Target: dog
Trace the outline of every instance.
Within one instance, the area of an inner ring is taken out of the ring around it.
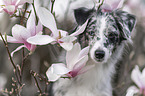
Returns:
[[[74,10],[74,13],[77,24],[80,26],[86,22],[88,19],[88,23],[86,28],[84,32],[78,36],[78,41],[81,45],[82,49],[83,48],[87,46],[90,46],[89,57],[89,61],[88,59],[87,65],[95,65],[95,67],[89,70],[85,73],[77,76],[75,78],[67,79],[61,78],[56,82],[53,84],[52,89],[52,96],[112,96],[112,89],[111,80],[112,76],[115,72],[115,64],[121,59],[123,51],[125,45],[131,42],[131,33],[135,25],[136,21],[135,16],[123,11],[119,10],[115,10],[111,12],[102,12],[102,10],[90,9],[82,7]]]

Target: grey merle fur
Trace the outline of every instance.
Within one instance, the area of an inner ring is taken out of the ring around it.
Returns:
[[[135,16],[128,13],[120,10],[116,10],[112,12],[101,12],[101,10],[97,11],[93,9],[89,9],[82,7],[83,8],[76,9],[75,12],[75,17],[78,24],[78,25],[82,25],[88,18],[89,20],[86,30],[83,33],[79,35],[78,40],[80,44],[81,42],[82,47],[88,46],[89,40],[95,38],[98,40],[100,39],[99,36],[96,36],[97,33],[99,33],[97,29],[98,28],[100,27],[99,22],[96,24],[97,21],[99,21],[99,17],[104,15],[108,17],[107,21],[108,23],[108,27],[105,28],[107,28],[111,25],[112,28],[106,29],[106,31],[110,31],[110,34],[106,34],[104,30],[104,33],[109,40],[106,41],[106,44],[103,45],[107,47],[108,43],[119,44],[124,40],[128,40],[126,39],[130,38],[131,33],[129,33],[133,30],[135,23]],[[120,32],[118,33],[117,34],[117,29]],[[113,29],[115,30],[112,30]]]
[[[80,26],[88,19],[88,23],[86,28],[84,32],[78,36],[78,42],[81,44],[82,48],[87,46],[89,45],[90,46],[89,59],[87,63],[87,65],[95,65],[95,67],[89,70],[85,73],[74,78],[70,79],[59,79],[53,86],[53,92],[54,96],[112,96],[112,93],[111,78],[115,71],[115,65],[120,59],[123,52],[124,45],[128,42],[131,41],[131,31],[133,30],[136,21],[135,16],[132,15],[120,10],[116,10],[111,12],[102,12],[101,9],[97,11],[95,9],[79,8],[74,11],[74,14],[79,27]],[[95,58],[94,56],[98,57],[100,58]],[[98,53],[100,54],[102,55],[98,55]]]

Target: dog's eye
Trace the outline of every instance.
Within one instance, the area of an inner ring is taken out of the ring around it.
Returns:
[[[110,33],[108,36],[109,41],[112,43],[116,43],[118,41],[117,34],[113,33]]]

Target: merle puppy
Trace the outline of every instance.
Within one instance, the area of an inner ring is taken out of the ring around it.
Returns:
[[[96,66],[83,74],[71,79],[60,79],[55,83],[54,83],[52,88],[53,92],[53,96],[112,96],[112,93],[111,78],[115,71],[115,65],[119,60],[122,56],[123,50],[126,43],[131,42],[131,32],[133,29],[135,25],[136,20],[134,16],[125,12],[120,10],[116,10],[112,12],[103,12],[100,10],[96,11],[95,9],[79,8],[74,11],[75,17],[78,24],[78,25],[82,25],[86,20],[88,20],[88,24],[86,28],[85,32],[78,36],[78,42],[81,44],[82,48],[89,45],[90,47],[89,58],[89,62],[88,60],[87,65],[93,64]]]

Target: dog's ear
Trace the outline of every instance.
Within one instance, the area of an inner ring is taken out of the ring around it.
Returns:
[[[133,29],[134,28],[136,23],[136,19],[135,16],[128,13],[120,10],[116,10],[114,13],[114,16],[116,20],[116,22],[121,33],[120,34],[123,40],[124,38],[125,40],[131,37],[131,33]]]
[[[74,12],[75,17],[76,21],[78,24],[79,25],[81,25],[85,23],[85,22],[89,17],[93,11],[93,9],[88,9],[84,7],[80,7],[82,8],[75,9]]]

